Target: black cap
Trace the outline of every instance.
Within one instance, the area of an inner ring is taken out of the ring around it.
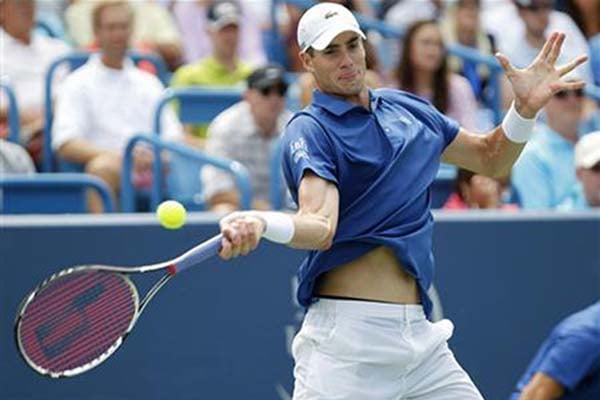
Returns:
[[[207,12],[207,17],[210,27],[217,30],[232,24],[239,25],[241,17],[239,6],[235,1],[215,1],[209,8]]]
[[[248,88],[255,89],[266,89],[278,85],[287,88],[287,83],[285,79],[285,70],[277,64],[269,64],[253,71],[247,79]]]

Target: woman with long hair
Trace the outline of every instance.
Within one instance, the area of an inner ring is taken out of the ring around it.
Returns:
[[[395,70],[394,75],[397,86],[401,89],[415,94],[428,100],[439,110],[450,117],[456,120],[467,129],[478,130],[476,124],[477,103],[469,82],[463,77],[449,71],[445,45],[437,22],[433,20],[422,20],[414,23],[407,29],[403,44],[400,62]]]

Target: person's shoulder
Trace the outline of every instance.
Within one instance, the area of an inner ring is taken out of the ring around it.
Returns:
[[[194,63],[186,64],[178,68],[173,75],[172,81],[174,85],[187,85],[196,83],[199,77],[201,77],[205,74],[208,67],[209,62],[208,58],[204,58]]]
[[[46,52],[55,54],[57,56],[63,55],[71,51],[72,51],[71,47],[64,41],[60,39],[47,36],[39,33],[35,33],[35,39],[38,43],[38,45],[44,48]]]
[[[213,120],[211,124],[211,130],[221,133],[227,131],[231,131],[231,128],[244,129],[248,122],[247,120],[250,115],[250,109],[248,103],[242,100],[221,111]]]

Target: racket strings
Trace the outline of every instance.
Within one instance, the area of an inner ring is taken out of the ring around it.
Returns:
[[[19,340],[23,353],[34,364],[44,370],[55,372],[62,372],[81,367],[100,357],[113,347],[127,331],[136,314],[137,296],[135,289],[126,278],[119,274],[93,270],[73,273],[58,277],[44,286],[26,307],[19,324]]]

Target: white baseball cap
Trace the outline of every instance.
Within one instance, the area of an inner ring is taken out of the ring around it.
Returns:
[[[590,168],[600,162],[600,131],[596,131],[587,134],[580,138],[575,147],[575,164],[577,168]]]
[[[353,14],[346,8],[339,4],[326,2],[317,4],[306,11],[302,16],[299,22],[297,32],[297,38],[301,51],[304,52],[311,47],[319,51],[324,50],[336,36],[343,32],[350,31],[358,33],[364,40],[366,38]]]

